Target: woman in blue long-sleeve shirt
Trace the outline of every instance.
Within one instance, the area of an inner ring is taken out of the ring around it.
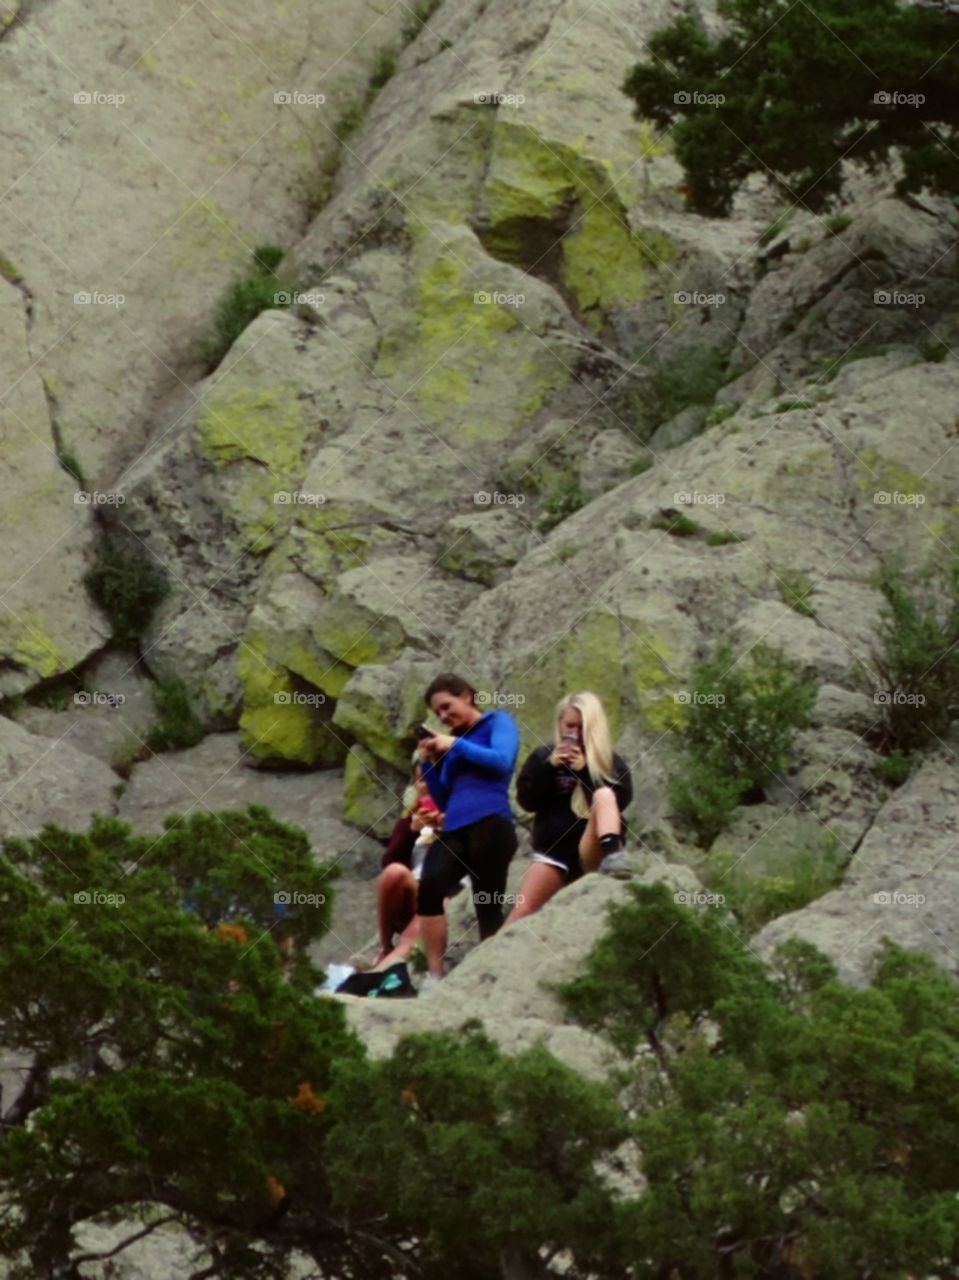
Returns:
[[[519,733],[510,713],[500,710],[483,712],[475,703],[476,692],[468,682],[453,673],[445,673],[433,679],[425,694],[426,703],[450,732],[423,739],[419,751],[429,792],[445,815],[442,835],[431,845],[422,868],[418,901],[419,926],[429,965],[428,985],[442,976],[448,933],[443,901],[467,872],[470,876],[481,941],[495,933],[502,923],[508,867],[518,845],[507,791],[519,750]]]

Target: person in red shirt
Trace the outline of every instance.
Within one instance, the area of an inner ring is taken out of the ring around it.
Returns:
[[[421,764],[417,759],[413,771],[414,799],[396,823],[382,858],[382,868],[377,885],[380,950],[372,968],[381,968],[408,958],[419,936],[419,924],[417,914],[419,876],[426,851],[436,832],[441,829],[443,816],[428,790]]]

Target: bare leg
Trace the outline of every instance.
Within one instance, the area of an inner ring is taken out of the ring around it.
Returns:
[[[440,979],[444,973],[444,960],[448,939],[448,928],[446,913],[436,916],[418,916],[421,937],[423,941],[426,953],[429,973]]]
[[[534,862],[527,868],[517,895],[517,900],[505,922],[506,926],[514,921],[530,915],[537,911],[566,884],[566,877],[559,869],[549,864]]]
[[[381,873],[378,882],[378,907],[380,942],[380,953],[373,965],[377,967],[392,948],[397,925],[415,913],[418,886],[411,870],[401,863],[389,864]]]
[[[421,917],[416,915],[400,936],[394,948],[387,953],[382,954],[372,966],[374,970],[386,969],[394,964],[408,959],[420,936],[420,925]]]
[[[600,787],[594,792],[587,826],[580,841],[579,852],[584,871],[590,872],[597,870],[602,859],[602,850],[599,842],[601,837],[608,834],[619,834],[621,827],[621,818],[614,791],[609,787]]]

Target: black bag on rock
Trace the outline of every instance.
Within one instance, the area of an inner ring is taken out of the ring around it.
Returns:
[[[417,996],[417,992],[411,981],[406,963],[401,961],[383,971],[354,973],[344,980],[336,989],[336,994],[385,998],[408,998]]]

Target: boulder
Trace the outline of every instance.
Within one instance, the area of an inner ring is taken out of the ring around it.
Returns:
[[[884,938],[930,955],[949,972],[959,977],[959,873],[954,852],[959,842],[957,811],[959,783],[952,754],[944,751],[926,761],[907,783],[884,802],[847,868],[842,884],[804,908],[773,920],[756,934],[751,944],[760,955],[767,955],[775,945],[795,936],[811,941],[833,959],[843,980],[857,986],[868,985],[874,971],[876,952]]]
[[[117,776],[108,766],[75,745],[72,739],[79,734],[76,721],[56,740],[35,735],[8,718],[0,717],[0,834],[25,838],[37,835],[47,822],[75,830],[84,830],[95,815],[110,815],[115,813]]]

